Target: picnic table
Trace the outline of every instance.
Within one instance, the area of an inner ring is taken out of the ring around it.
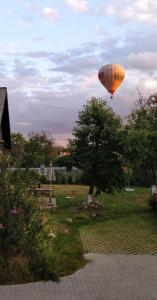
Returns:
[[[54,195],[54,188],[52,187],[36,187],[32,190],[35,192],[36,192],[40,200],[41,198],[42,200],[42,194],[46,194],[47,192],[47,198],[48,196],[46,203],[43,203],[41,207],[42,209],[49,208],[53,208],[55,210],[57,206],[56,201],[56,199]]]

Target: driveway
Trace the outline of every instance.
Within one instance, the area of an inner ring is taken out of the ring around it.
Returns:
[[[59,284],[52,282],[43,282],[28,284],[13,286],[0,286],[0,300],[153,300],[157,300],[157,256],[149,255],[116,255],[96,254],[90,253],[85,255],[89,262],[86,267],[76,272],[75,274],[62,278]]]

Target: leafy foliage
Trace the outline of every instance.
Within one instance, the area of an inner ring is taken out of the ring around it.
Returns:
[[[24,264],[22,268],[28,271],[27,273],[29,278],[48,279],[53,279],[57,277],[54,271],[53,264],[49,265],[53,260],[53,241],[55,237],[54,233],[56,233],[56,226],[54,218],[48,214],[40,211],[38,200],[31,190],[32,182],[29,176],[29,172],[24,172],[19,169],[13,176],[8,168],[9,162],[8,157],[6,160],[3,155],[1,158],[0,168],[1,172],[0,177],[0,243],[1,247],[0,250],[0,258],[2,261],[1,272],[5,274],[3,280],[5,282],[11,278],[6,274],[9,272],[15,274],[11,266],[13,266],[16,260],[18,266],[15,272],[20,270],[20,264]],[[27,280],[25,276],[20,280]],[[46,256],[46,249],[50,249],[49,250]],[[36,261],[36,269],[33,268]]]
[[[146,99],[139,93],[138,104],[137,108],[130,114],[128,122],[126,126],[125,143],[125,148],[126,160],[128,164],[132,166],[133,172],[133,183],[139,185],[149,186],[156,181],[157,163],[157,96],[153,95]]]
[[[11,162],[13,166],[20,166],[30,168],[34,167],[38,167],[42,164],[49,166],[51,160],[52,162],[56,157],[56,153],[55,142],[53,138],[49,138],[46,134],[41,132],[42,133],[32,133],[30,134],[28,139],[26,140],[20,133],[16,133],[12,134],[12,143],[13,147],[12,156],[12,160]]]
[[[12,143],[12,150],[11,163],[15,166],[19,165],[20,162],[21,166],[25,157],[26,151],[26,145],[28,142],[21,133],[12,133],[11,137]]]
[[[53,165],[60,167],[66,167],[69,172],[75,165],[77,163],[72,155],[69,156],[63,156],[59,157],[55,160],[55,164]]]
[[[89,193],[93,192],[94,186],[96,187],[98,191],[105,191],[112,192],[117,189],[121,189],[124,183],[124,179],[122,165],[121,155],[123,151],[122,140],[122,126],[121,121],[119,117],[115,115],[111,108],[109,108],[104,100],[98,98],[92,98],[83,109],[79,114],[79,119],[76,123],[76,126],[73,131],[74,138],[72,148],[73,146],[73,152],[77,162],[78,160],[78,165],[82,168],[87,178],[91,189]]]

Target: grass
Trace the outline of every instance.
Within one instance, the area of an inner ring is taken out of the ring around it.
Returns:
[[[148,254],[157,255],[157,216],[151,210],[148,205],[148,199],[150,195],[149,189],[143,188],[135,188],[135,192],[127,192],[119,193],[114,195],[102,194],[96,199],[102,204],[102,208],[96,209],[80,209],[80,204],[87,201],[88,187],[84,186],[70,185],[54,185],[54,189],[58,207],[55,212],[50,210],[49,211],[56,223],[58,232],[53,242],[53,260],[52,260],[54,271],[61,276],[68,275],[85,266],[86,262],[84,258],[84,253],[89,252],[113,254]],[[27,269],[27,263],[23,258],[19,258],[18,262],[13,260],[10,265],[15,269],[15,264],[17,267],[16,278],[11,282],[8,278],[9,283],[18,283],[22,282],[18,275],[19,272],[24,273],[23,282],[27,282],[37,280],[31,277],[31,273]],[[76,198],[72,201],[64,197],[72,191],[76,191]],[[11,269],[10,273],[14,279],[14,273]],[[20,260],[23,261],[21,266]]]
[[[134,192],[118,194],[114,196],[101,195],[101,200],[104,205],[105,209],[103,213],[103,217],[101,221],[98,221],[91,225],[83,226],[80,230],[85,252],[107,253],[114,254],[157,254],[157,220],[156,215],[152,212],[148,206],[147,200],[149,197],[150,193],[149,189],[136,188]]]
[[[55,265],[55,269],[61,276],[70,274],[79,268],[85,265],[85,261],[83,255],[86,252],[106,253],[145,254],[157,254],[157,219],[155,214],[150,209],[148,205],[148,200],[150,193],[149,189],[143,188],[136,188],[134,192],[124,192],[113,195],[103,194],[96,199],[104,206],[100,209],[84,210],[79,209],[79,204],[88,200],[87,199],[88,187],[71,185],[55,185],[54,188],[58,206],[56,212],[54,213],[58,223],[60,224],[60,232],[56,239],[54,248],[56,260]],[[68,199],[65,199],[65,195],[73,190],[77,190],[77,196],[73,203]],[[71,224],[67,223],[67,218],[73,219]]]

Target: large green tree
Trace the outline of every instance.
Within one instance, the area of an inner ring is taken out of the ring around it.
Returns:
[[[12,133],[11,138],[12,144],[12,148],[11,163],[16,166],[17,162],[20,163],[21,166],[23,166],[25,160],[26,150],[26,145],[28,142],[24,136],[20,133],[19,132],[17,133]]]
[[[74,139],[71,145],[74,155],[79,167],[82,168],[85,176],[89,185],[89,194],[92,195],[94,191],[95,187],[98,194],[100,192],[112,192],[115,190],[119,190],[123,187],[124,181],[122,162],[122,158],[121,156],[123,151],[122,134],[122,124],[121,120],[106,103],[105,101],[100,98],[93,98],[84,105],[83,109],[79,114],[79,118],[73,131]]]
[[[49,165],[52,160],[53,162],[56,156],[55,146],[55,142],[53,138],[49,138],[45,133],[31,133],[29,136],[29,141],[26,145],[25,150],[26,150],[25,161],[25,166],[30,167],[38,167],[42,164],[46,165],[47,166]]]
[[[125,137],[125,141],[124,146],[125,144],[126,161],[131,167],[133,171],[133,183],[144,185],[149,185],[155,182],[157,167],[157,96],[152,94],[149,98],[144,98],[139,92],[137,104],[136,109],[133,110],[129,117],[128,122],[126,126]]]
[[[47,167],[50,163],[50,161],[54,161],[57,155],[57,150],[54,139],[50,137],[48,137],[45,133],[41,132],[39,133],[30,133],[27,139],[20,133],[13,133],[12,136],[12,146],[11,165],[14,166],[18,166],[31,168],[32,167],[38,167],[42,164],[46,165]]]

